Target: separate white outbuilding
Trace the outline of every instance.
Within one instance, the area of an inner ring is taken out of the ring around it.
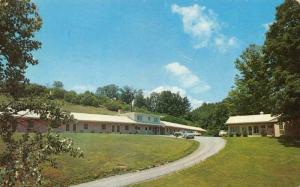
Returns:
[[[257,136],[273,136],[278,137],[282,135],[284,135],[284,123],[280,123],[278,122],[278,118],[277,116],[273,116],[270,114],[265,114],[262,112],[258,115],[252,115],[230,116],[229,118],[225,124],[228,125],[228,134],[238,135]]]

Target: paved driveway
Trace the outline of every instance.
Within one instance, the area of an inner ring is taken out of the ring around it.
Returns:
[[[111,187],[124,186],[128,185],[142,182],[147,180],[154,179],[173,172],[186,168],[190,167],[202,161],[218,152],[224,147],[226,143],[224,139],[217,137],[196,137],[195,140],[200,142],[200,146],[197,150],[185,157],[173,162],[157,167],[149,169],[136,172],[113,176],[81,184],[75,186],[78,187]]]

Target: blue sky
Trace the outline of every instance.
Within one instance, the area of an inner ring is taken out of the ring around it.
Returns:
[[[41,49],[34,55],[41,62],[36,66],[30,67],[27,75],[32,82],[50,86],[54,80],[62,80],[66,89],[81,92],[88,90],[94,91],[97,87],[112,83],[122,86],[127,85],[144,90],[146,92],[168,90],[180,93],[188,97],[194,107],[198,106],[203,102],[212,102],[221,101],[227,94],[233,85],[235,72],[234,61],[250,43],[263,44],[267,25],[274,20],[275,9],[283,0],[194,0],[188,1],[166,0],[89,0],[35,0],[39,8],[40,13],[43,19],[43,26],[36,36],[43,44]]]

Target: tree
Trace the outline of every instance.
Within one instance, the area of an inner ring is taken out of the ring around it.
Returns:
[[[220,130],[222,130],[226,129],[225,123],[229,116],[230,112],[228,107],[225,102],[220,102],[218,103],[204,103],[203,105],[189,113],[187,119],[195,123],[196,125],[208,130],[208,134],[210,135],[217,136]]]
[[[101,97],[107,97],[113,99],[118,99],[119,97],[119,90],[120,90],[118,86],[114,84],[109,84],[111,85],[107,85],[102,87],[97,88],[96,92],[96,96]]]
[[[58,88],[51,88],[50,90],[50,94],[51,98],[56,99],[64,99],[64,98],[66,91],[64,89]]]
[[[120,91],[121,92],[120,97],[122,101],[128,104],[132,104],[131,103],[133,100],[136,93],[136,90],[128,86],[124,86]]]
[[[135,95],[134,99],[135,103],[134,101],[135,106],[141,108],[146,106],[146,99],[144,97],[143,90],[140,89],[139,91],[138,89]]]
[[[63,83],[60,81],[54,81],[52,87],[53,85],[53,88],[63,89],[64,87]]]
[[[31,84],[25,85],[24,93],[25,91],[24,95],[29,96],[44,96],[48,94],[49,94],[49,90],[44,86],[36,84],[35,84],[29,83]]]
[[[270,72],[264,61],[264,56],[261,47],[254,45],[250,45],[235,62],[235,65],[239,72],[235,79],[235,86],[229,93],[228,97],[227,102],[231,102],[235,114],[244,115],[255,114],[259,114],[260,111],[263,111],[269,114],[271,106],[269,98],[270,92],[269,79],[270,81]]]
[[[64,95],[64,100],[71,103],[76,103],[77,105],[78,101],[78,97],[76,92],[74,91],[70,91],[65,94]]]
[[[80,100],[80,104],[87,106],[93,106],[98,107],[99,105],[98,99],[97,98],[92,92],[86,91],[85,93],[81,94]]]
[[[152,93],[151,93],[150,97],[147,97],[146,100],[146,106],[149,111],[153,112],[157,112],[157,109],[159,94],[154,92]]]
[[[29,0],[24,1],[14,0],[0,0],[0,92],[5,95],[7,99],[0,102],[0,135],[4,145],[3,150],[0,154],[0,182],[1,186],[30,186],[42,183],[41,166],[42,163],[49,162],[54,166],[55,160],[53,156],[62,153],[68,153],[72,156],[76,156],[81,155],[81,151],[73,147],[73,142],[69,139],[63,138],[59,135],[53,132],[52,128],[55,128],[62,124],[72,121],[72,117],[53,102],[41,97],[26,97],[24,87],[28,84],[29,80],[24,76],[28,65],[35,65],[39,62],[33,58],[32,52],[40,48],[42,43],[34,39],[34,33],[41,28],[42,21],[37,11],[36,5]],[[49,122],[49,131],[45,134],[37,132],[33,134],[24,133],[21,137],[17,138],[14,134],[19,123],[20,126],[22,116],[32,112],[40,116],[40,119],[45,120]]]
[[[180,93],[173,93],[170,91],[164,91],[160,93],[152,93],[149,98],[146,99],[146,104],[149,111],[163,113],[175,116],[180,116],[184,115],[188,112],[190,111],[190,103],[186,97],[182,98],[179,94]]]
[[[63,87],[63,83],[60,81],[54,81],[52,85],[52,88],[50,88],[50,94],[51,98],[56,99],[64,99],[64,96],[66,92]]]
[[[293,120],[300,117],[300,4],[295,0],[285,0],[283,4],[277,7],[276,18],[266,35],[266,39],[264,45],[264,50],[266,62],[272,74],[272,77],[270,81],[272,88],[271,98],[273,103],[272,112],[274,114],[281,115],[281,119],[286,120]]]

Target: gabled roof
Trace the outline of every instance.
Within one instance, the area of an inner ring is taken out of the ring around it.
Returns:
[[[79,113],[75,113],[74,112],[70,113],[74,116],[74,119],[81,121],[99,122],[108,122],[125,123],[136,123],[135,121],[131,119],[126,116],[120,115],[105,115],[97,114]]]
[[[203,132],[207,130],[197,127],[184,125],[165,121],[161,121],[161,123],[159,124],[145,123],[135,121],[130,118],[126,115],[108,115],[94,114],[82,113],[78,113],[72,112],[71,114],[73,115],[75,119],[79,121],[92,122],[106,122],[117,123],[136,124],[140,124],[157,126],[170,127],[184,129],[188,130],[201,131]],[[30,118],[37,119],[41,116],[32,112],[26,111],[20,111],[18,114],[19,117]]]
[[[177,128],[190,130],[199,131],[200,131],[204,132],[207,131],[199,127],[197,127],[185,125],[180,124],[176,123],[169,122],[165,121],[161,121],[162,125],[163,123],[165,127],[172,127]]]
[[[258,123],[274,123],[278,121],[277,116],[271,116],[271,114],[261,114],[257,115],[252,115],[234,116],[230,116],[228,120],[227,119],[226,124],[241,124]]]

